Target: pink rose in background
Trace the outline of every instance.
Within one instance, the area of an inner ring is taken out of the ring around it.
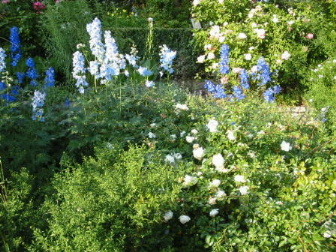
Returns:
[[[46,7],[43,3],[39,2],[34,2],[33,5],[34,11],[35,9],[37,13],[41,13],[39,12],[43,10],[46,9]]]
[[[313,39],[314,38],[314,34],[310,33],[308,33],[305,37],[308,39]]]
[[[2,3],[5,4],[9,3],[11,1],[7,0],[2,0]]]

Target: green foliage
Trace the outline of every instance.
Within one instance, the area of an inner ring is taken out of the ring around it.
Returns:
[[[135,250],[139,251],[160,250],[169,247],[169,239],[166,235],[162,215],[164,210],[168,208],[175,201],[178,188],[173,182],[181,171],[168,167],[162,163],[160,156],[152,149],[144,147],[132,147],[127,151],[122,151],[117,144],[110,144],[96,149],[96,158],[86,158],[81,166],[69,167],[65,172],[58,175],[53,183],[56,193],[47,200],[44,210],[50,213],[48,220],[49,224],[49,230],[37,231],[37,239],[34,247],[43,251],[124,251]]]
[[[50,5],[43,15],[44,18],[41,29],[41,34],[43,38],[43,46],[46,50],[51,63],[58,73],[58,77],[65,82],[69,82],[71,78],[72,64],[72,55],[75,50],[76,52],[76,45],[80,43],[84,40],[88,41],[88,35],[86,32],[86,25],[92,18],[91,10],[85,0],[81,0],[79,1],[62,1],[54,5]],[[74,11],[76,11],[76,15],[74,15]]]

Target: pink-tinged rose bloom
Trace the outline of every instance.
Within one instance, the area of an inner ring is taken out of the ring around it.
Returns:
[[[310,33],[309,32],[306,36],[307,39],[313,39],[314,38],[314,34]]]
[[[11,1],[7,0],[2,0],[2,3],[5,4],[9,3]]]
[[[266,31],[263,29],[254,29],[255,34],[256,33],[258,38],[263,39],[266,37]]]
[[[39,12],[43,10],[46,9],[46,7],[43,3],[39,2],[34,2],[33,5],[34,11],[35,9],[37,13],[41,13]]]

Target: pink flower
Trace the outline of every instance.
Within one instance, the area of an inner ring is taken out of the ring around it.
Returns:
[[[40,13],[40,11],[45,9],[46,7],[43,3],[39,2],[34,2],[33,5],[34,11],[35,9],[37,13]]]
[[[9,3],[11,1],[7,0],[2,0],[2,3],[5,4]]]
[[[314,34],[310,33],[309,32],[306,36],[307,39],[313,39],[314,38]]]

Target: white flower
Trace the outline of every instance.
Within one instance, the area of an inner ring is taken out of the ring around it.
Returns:
[[[186,215],[182,215],[179,217],[179,221],[183,224],[184,224],[190,221],[192,219],[188,216]]]
[[[243,70],[243,69],[239,67],[234,67],[236,68],[232,68],[232,72],[238,74]]]
[[[181,104],[179,103],[175,105],[175,109],[180,110],[185,110],[185,111],[189,110],[188,106],[185,104]]]
[[[150,138],[156,138],[156,135],[154,133],[150,132],[148,134],[149,139]]]
[[[273,15],[272,22],[277,23],[279,22],[279,20],[277,16],[275,15]]]
[[[180,134],[180,137],[183,137],[186,133],[186,131],[182,131]]]
[[[173,213],[170,209],[169,211],[165,213],[163,217],[166,222],[173,218]]]
[[[212,157],[212,163],[216,168],[217,169],[223,169],[224,167],[224,163],[225,161],[223,157],[220,153],[216,154]]]
[[[175,159],[180,160],[182,159],[182,154],[178,153],[174,153],[173,155]]]
[[[207,44],[204,46],[204,50],[211,50],[212,48],[212,44]]]
[[[210,182],[208,187],[209,189],[218,187],[220,185],[221,181],[219,179],[215,179]]]
[[[198,160],[202,160],[204,156],[205,150],[201,147],[197,147],[193,149],[193,154],[194,158]]]
[[[218,1],[221,5],[224,1],[225,0],[218,0]]]
[[[252,55],[249,53],[245,54],[244,55],[245,60],[251,60],[252,59]]]
[[[209,204],[211,205],[215,205],[216,203],[217,198],[213,197],[210,197],[208,201]]]
[[[177,137],[176,134],[173,134],[169,136],[173,139],[171,140],[176,140]]]
[[[227,196],[225,192],[222,190],[218,190],[215,196],[217,200],[223,200],[225,196],[226,197]]]
[[[172,164],[176,161],[175,160],[174,156],[170,155],[169,153],[167,156],[166,154],[165,161],[168,163]]]
[[[229,130],[226,132],[227,134],[228,139],[232,141],[236,140],[236,135],[235,137],[234,131],[230,130]]]
[[[185,175],[183,185],[188,187],[191,186],[195,185],[198,181],[199,180],[195,177],[189,175]]]
[[[191,132],[191,133],[195,135],[199,133],[198,132],[196,129],[192,129]]]
[[[210,52],[207,57],[207,59],[212,60],[210,59],[215,59],[215,54],[212,52]]]
[[[243,175],[235,175],[234,178],[235,182],[245,183],[246,181],[246,180]]]
[[[247,37],[248,36],[244,33],[239,33],[237,37],[240,39],[246,39]]]
[[[197,60],[198,63],[203,63],[205,60],[205,55],[202,55],[198,57]]]
[[[282,141],[281,146],[280,144],[281,150],[282,150],[287,152],[291,150],[292,148],[292,146],[290,145],[291,144],[285,141]]]
[[[248,194],[249,186],[242,186],[238,188],[238,189],[242,196],[243,195],[247,195]]]
[[[281,59],[284,60],[288,60],[290,58],[291,54],[287,51],[286,51],[281,55]]]
[[[217,25],[213,26],[212,25],[210,32],[210,37],[219,38],[220,36],[220,27]]]
[[[186,135],[186,140],[188,143],[192,143],[196,138],[192,136],[188,135],[187,137]]]
[[[215,217],[217,214],[218,216],[219,210],[220,209],[212,209],[209,214],[211,218],[212,217]]]
[[[326,238],[330,238],[331,236],[331,232],[329,231],[325,231],[327,232],[324,232],[323,236]]]
[[[151,87],[155,86],[155,85],[154,81],[152,81],[146,80],[145,85],[147,87]]]
[[[207,129],[208,128],[210,132],[217,132],[217,128],[219,124],[216,120],[212,119],[210,119],[207,125]]]
[[[266,37],[266,33],[265,29],[254,29],[254,31],[256,34],[258,38],[263,39]]]
[[[156,127],[156,123],[151,123],[150,126],[151,127],[153,128]]]

